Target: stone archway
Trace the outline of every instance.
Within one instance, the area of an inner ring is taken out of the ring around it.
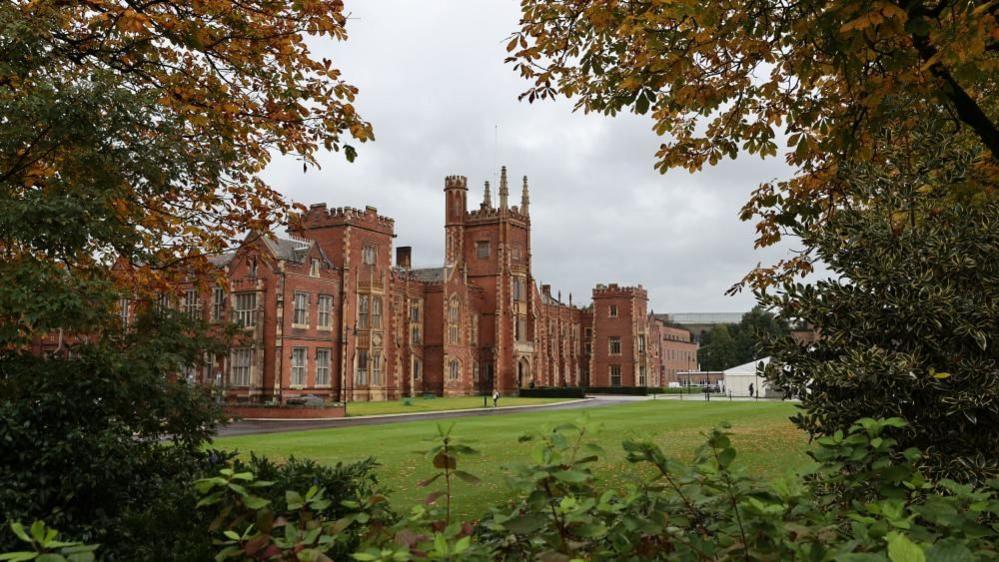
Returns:
[[[517,364],[517,384],[518,388],[525,388],[525,383],[529,381],[531,376],[530,371],[530,364],[526,357],[521,357]]]

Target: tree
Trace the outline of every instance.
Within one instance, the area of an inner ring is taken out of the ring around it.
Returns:
[[[219,416],[204,393],[170,377],[226,349],[226,334],[157,304],[162,296],[168,302],[182,282],[215,283],[209,259],[249,233],[263,233],[292,215],[289,204],[256,176],[275,153],[296,155],[308,168],[320,148],[340,150],[351,160],[356,152],[347,139],[371,140],[371,129],[350,105],[356,93],[330,61],[313,58],[306,44],[307,35],[345,39],[343,4],[337,0],[231,0],[135,2],[131,0],[16,0],[0,4],[0,482],[0,510],[4,518],[44,518],[87,540],[101,542],[119,559],[132,559],[138,542],[168,560],[175,540],[134,523],[147,513],[165,514],[160,520],[177,522],[177,534],[194,523],[189,485],[200,466],[212,464],[202,449]],[[127,326],[119,321],[122,298],[136,314]],[[39,343],[48,336],[59,345],[39,354]],[[204,552],[190,552],[180,558],[204,559]],[[0,533],[0,545],[13,538]]]
[[[751,311],[743,315],[738,324],[722,324],[702,336],[701,343],[698,352],[698,360],[702,369],[706,371],[719,371],[750,362],[765,355],[764,343],[790,334],[787,324],[773,313],[756,305]]]
[[[996,74],[999,64],[998,4],[987,0],[917,0],[905,1],[811,0],[791,3],[768,0],[701,2],[601,0],[522,0],[522,24],[507,46],[519,73],[533,84],[522,96],[531,101],[562,95],[577,98],[576,109],[614,115],[624,110],[651,115],[656,133],[669,138],[657,152],[657,168],[662,171],[678,167],[693,171],[744,151],[764,157],[777,154],[780,141],[787,144],[786,160],[799,171],[791,180],[762,184],[742,211],[744,220],[759,214],[757,246],[774,244],[786,226],[802,216],[826,216],[851,193],[843,169],[852,161],[887,162],[883,131],[902,136],[926,115],[944,116],[973,147],[982,190],[996,184],[999,140]],[[778,270],[810,271],[808,255],[783,261]]]
[[[730,325],[721,324],[715,327],[709,334],[705,334],[698,351],[698,361],[702,370],[709,371],[719,371],[738,364],[736,345],[735,339],[731,335]]]
[[[952,204],[931,193],[917,192],[908,197],[899,197],[897,184],[882,192],[877,184],[868,189],[869,204],[837,213],[822,228],[798,229],[804,240],[830,268],[832,277],[812,284],[786,281],[777,292],[759,294],[762,302],[777,309],[784,320],[808,322],[821,334],[815,343],[799,344],[786,337],[769,345],[773,358],[765,374],[772,384],[801,398],[804,409],[793,420],[814,435],[832,435],[867,414],[897,416],[910,420],[909,428],[899,439],[900,444],[921,451],[920,465],[936,475],[963,481],[984,481],[999,475],[999,352],[995,339],[999,327],[999,204]]]

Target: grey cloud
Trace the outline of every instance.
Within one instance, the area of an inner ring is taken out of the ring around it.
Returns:
[[[264,177],[291,198],[306,203],[325,201],[332,205],[373,206],[396,219],[397,244],[414,246],[414,264],[435,265],[443,259],[443,177],[453,173],[469,176],[470,205],[478,205],[484,179],[495,183],[499,165],[507,164],[512,177],[512,198],[519,203],[520,176],[530,176],[535,277],[585,304],[593,284],[611,282],[646,285],[655,311],[743,311],[753,306],[751,294],[726,297],[723,292],[759,262],[770,263],[782,255],[787,248],[753,251],[754,225],[738,221],[738,211],[757,183],[789,174],[780,159],[762,161],[748,156],[693,174],[677,170],[662,176],[653,169],[654,155],[661,141],[651,132],[649,119],[624,114],[615,118],[573,113],[571,101],[531,104],[516,101],[525,84],[504,61],[504,38],[517,27],[518,2],[452,0],[428,2],[367,0],[348,4],[350,39],[345,43],[314,41],[315,54],[329,57],[360,90],[357,108],[375,126],[376,142],[360,145],[358,161],[349,164],[338,154],[321,155],[322,169],[302,173],[301,164],[289,158],[275,158]]]

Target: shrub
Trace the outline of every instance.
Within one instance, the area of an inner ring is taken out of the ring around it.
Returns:
[[[585,398],[585,389],[578,387],[553,387],[547,388],[520,389],[518,393],[520,397],[541,398]]]
[[[762,297],[788,321],[810,324],[821,336],[815,343],[804,345],[785,338],[771,344],[772,361],[765,372],[773,385],[801,398],[805,409],[794,421],[813,435],[830,435],[847,429],[860,417],[896,416],[908,419],[909,427],[897,436],[902,447],[915,447],[922,453],[917,462],[935,475],[965,482],[982,482],[999,476],[999,311],[999,203],[957,204],[927,196],[888,198],[873,195],[868,205],[840,211],[822,229],[802,230],[803,240],[831,270],[833,277],[810,284],[787,283],[775,294]]]
[[[898,418],[879,420],[864,418],[843,432],[819,438],[811,452],[816,464],[799,474],[772,483],[753,478],[738,466],[736,452],[724,427],[709,432],[690,465],[667,458],[655,443],[625,441],[630,484],[610,486],[598,480],[593,469],[605,452],[587,441],[586,425],[562,424],[520,438],[537,444],[533,464],[509,466],[512,499],[495,506],[477,523],[451,520],[452,480],[479,481],[459,467],[462,457],[476,453],[442,428],[427,453],[436,473],[418,485],[437,488],[405,517],[397,518],[386,509],[384,497],[376,493],[364,499],[343,501],[344,511],[334,515],[326,487],[316,484],[278,496],[275,482],[261,480],[255,473],[228,468],[198,482],[199,506],[213,518],[214,548],[217,560],[341,560],[345,547],[361,542],[352,559],[363,561],[446,560],[457,561],[532,560],[567,562],[571,560],[767,561],[778,560],[854,561],[999,560],[999,481],[977,488],[947,480],[931,482],[918,469],[919,450],[899,448],[896,438],[909,428]]]

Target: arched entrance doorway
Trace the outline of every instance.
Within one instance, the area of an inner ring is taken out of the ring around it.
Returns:
[[[518,362],[517,371],[518,388],[523,388],[530,379],[530,364],[526,358],[522,357]]]

